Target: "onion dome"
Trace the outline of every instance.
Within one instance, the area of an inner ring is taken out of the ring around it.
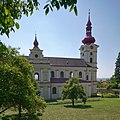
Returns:
[[[91,33],[92,29],[91,24],[92,26],[90,19],[90,9],[89,11],[88,15],[89,13],[88,17],[88,21],[86,25],[87,26],[86,29],[86,36],[82,41],[83,44],[90,44],[95,42],[95,38],[93,37],[92,36],[92,31]]]
[[[35,35],[35,39],[33,44],[35,45],[33,46],[38,48],[39,42],[38,44],[36,33]]]

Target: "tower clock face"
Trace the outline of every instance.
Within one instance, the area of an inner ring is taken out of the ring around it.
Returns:
[[[35,54],[35,58],[38,58],[38,54]]]
[[[93,49],[93,46],[90,46],[91,49]]]

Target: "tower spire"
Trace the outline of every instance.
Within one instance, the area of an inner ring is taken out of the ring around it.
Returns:
[[[33,44],[35,45],[33,46],[38,48],[39,42],[38,44],[36,32],[35,34],[35,39]]]
[[[92,25],[91,27],[92,24],[90,18],[90,10],[89,8],[88,16],[88,20],[86,26],[86,37],[81,41],[85,44],[90,44],[95,42],[94,36],[93,38],[92,35]]]
[[[90,21],[90,10],[89,8],[88,17],[88,21]]]
[[[88,17],[88,21],[86,27],[87,25],[86,30],[86,36],[91,36],[91,31],[92,29],[91,24],[92,26],[90,19],[90,10],[89,8]]]

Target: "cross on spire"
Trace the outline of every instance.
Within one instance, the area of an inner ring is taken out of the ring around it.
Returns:
[[[38,44],[36,32],[35,34],[35,39],[33,44],[35,45],[33,46],[38,48],[39,42]]]

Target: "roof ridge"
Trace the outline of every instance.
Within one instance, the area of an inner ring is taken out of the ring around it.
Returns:
[[[46,57],[44,58],[49,58],[62,59],[74,59],[81,60],[85,60],[82,58],[73,58],[61,57]]]

